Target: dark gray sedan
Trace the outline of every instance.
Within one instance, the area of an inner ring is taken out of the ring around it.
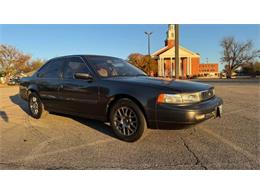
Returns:
[[[58,57],[50,60],[37,71],[33,76],[21,79],[20,84],[20,96],[27,101],[31,116],[37,119],[41,117],[44,111],[50,111],[67,114],[110,122],[112,128],[115,134],[121,139],[127,141],[134,141],[140,138],[146,128],[174,129],[177,126],[182,126],[193,125],[211,118],[221,117],[223,100],[216,96],[214,87],[209,85],[200,83],[180,80],[156,78],[147,76],[144,72],[134,66],[123,60],[115,57],[88,55],[75,55],[71,56]]]

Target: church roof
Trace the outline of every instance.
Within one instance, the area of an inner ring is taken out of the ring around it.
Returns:
[[[168,57],[173,56],[174,58],[175,52],[175,47],[172,47],[170,48],[166,46],[156,51],[152,54],[153,57],[157,57],[161,56]],[[188,48],[185,48],[181,46],[179,47],[180,51],[180,57],[200,57],[200,55],[199,54],[187,49]]]
[[[151,55],[153,56],[157,56],[166,51],[169,49],[167,46],[164,47],[156,51]]]

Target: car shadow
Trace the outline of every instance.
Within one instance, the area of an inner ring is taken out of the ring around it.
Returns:
[[[12,102],[20,107],[25,113],[29,114],[29,112],[27,102],[20,97],[19,94],[14,95],[9,97]]]
[[[98,131],[100,131],[99,132],[112,137],[118,139],[113,132],[110,126],[110,125],[107,124],[103,122],[91,119],[82,118],[82,117],[73,116],[65,114],[51,112],[50,114],[54,114],[55,115],[67,117],[72,119],[82,124]]]
[[[113,132],[110,128],[110,126],[102,122],[94,120],[87,119],[79,117],[63,114],[51,112],[50,114],[58,115],[61,116],[68,117],[80,123],[98,131],[106,135],[116,138],[116,137]],[[12,102],[20,107],[25,113],[29,114],[29,110],[28,107],[27,102],[20,97],[19,94],[14,95],[9,97]],[[8,121],[8,117],[2,113],[0,111],[1,116],[3,119],[3,120],[7,122]]]
[[[179,124],[175,124],[175,125],[168,127],[161,127],[160,129],[156,129],[156,130],[163,131],[173,131],[184,130],[194,128],[195,125],[191,125]]]
[[[3,121],[8,122],[9,120],[9,118],[5,111],[0,111],[0,118],[4,119],[3,120]]]

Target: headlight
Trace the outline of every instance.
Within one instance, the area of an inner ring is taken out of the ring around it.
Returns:
[[[198,93],[191,93],[175,94],[160,94],[157,99],[157,103],[164,103],[177,104],[188,103],[192,103],[199,102],[201,100],[199,91]]]
[[[200,93],[193,93],[191,94],[184,94],[180,95],[182,96],[183,103],[188,103],[199,102],[200,100]]]

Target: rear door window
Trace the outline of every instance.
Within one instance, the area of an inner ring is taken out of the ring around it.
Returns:
[[[62,68],[63,68],[64,60],[62,59],[54,59],[56,60],[52,60],[45,65],[38,73],[38,76],[42,78],[61,78]]]
[[[58,59],[56,60],[55,60],[49,65],[47,70],[44,76],[46,78],[61,78],[62,69],[63,63],[64,62],[63,59]]]
[[[43,75],[47,70],[50,63],[51,65],[51,61],[48,62],[40,68],[37,72],[37,76],[39,77],[43,77]]]

